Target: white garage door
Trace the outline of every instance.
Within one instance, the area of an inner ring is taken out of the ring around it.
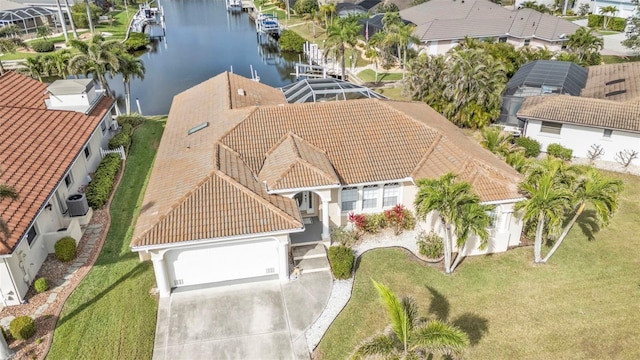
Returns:
[[[204,284],[279,274],[279,267],[277,241],[269,240],[241,244],[210,246],[184,250],[174,250],[167,253],[165,257],[170,278],[170,282],[173,287],[178,287]]]

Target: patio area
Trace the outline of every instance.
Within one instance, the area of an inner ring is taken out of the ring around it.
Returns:
[[[322,241],[322,223],[316,215],[312,217],[308,217],[302,218],[305,226],[305,231],[298,233],[294,233],[290,235],[291,243],[292,245],[296,245],[306,243],[317,242]]]

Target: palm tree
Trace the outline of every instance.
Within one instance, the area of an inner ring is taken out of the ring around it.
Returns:
[[[126,53],[119,56],[119,69],[118,71],[122,76],[125,94],[126,109],[126,113],[130,115],[131,102],[131,98],[130,83],[133,78],[137,78],[144,80],[145,69],[144,64],[142,60],[132,55]]]
[[[4,38],[0,39],[0,53],[15,53],[15,52],[17,48],[16,42],[12,39],[11,39]],[[1,60],[0,61],[0,75],[4,74],[5,70]]]
[[[524,222],[536,222],[536,228],[534,244],[534,260],[537,264],[542,262],[541,250],[545,229],[554,233],[562,224],[565,212],[571,203],[572,195],[570,188],[572,183],[571,168],[567,168],[563,161],[549,157],[542,161],[531,165],[527,172],[527,178],[518,186],[528,199],[516,203],[515,210],[522,211]]]
[[[384,38],[384,34],[381,32],[377,32],[372,36],[370,37],[368,42],[366,42],[366,47],[365,54],[368,59],[372,60],[375,64],[375,83],[378,79],[378,62],[381,56],[380,49],[382,46]]]
[[[328,36],[326,41],[325,58],[330,53],[337,55],[341,62],[342,72],[342,80],[346,79],[345,55],[346,47],[347,46],[354,48],[358,40],[362,39],[362,35],[360,33],[362,26],[357,22],[358,18],[351,16],[347,18],[339,18],[335,23],[330,25],[326,32]]]
[[[92,15],[90,7],[89,2],[88,0],[84,0],[87,17],[88,22],[90,31],[92,34],[95,33],[95,29],[93,24]],[[126,4],[125,2],[125,6],[126,8]]]
[[[18,197],[18,193],[14,187],[7,184],[0,184],[0,202],[6,199],[16,200]],[[0,241],[6,241],[10,236],[10,230],[6,222],[0,217]]]
[[[407,65],[408,75],[403,81],[404,85],[403,92],[414,100],[423,101],[440,113],[444,113],[444,108],[450,103],[445,96],[445,91],[447,84],[445,80],[445,76],[448,67],[445,55],[429,56],[423,54],[412,60]]]
[[[542,261],[542,263],[546,263],[555,252],[563,241],[583,211],[587,204],[591,204],[596,212],[597,219],[602,223],[607,224],[613,214],[616,210],[618,205],[618,199],[623,187],[622,181],[604,176],[597,170],[593,168],[589,168],[583,175],[578,178],[572,190],[573,198],[576,207],[574,215],[554,244],[552,248]]]
[[[80,52],[69,60],[69,69],[72,73],[88,75],[91,74],[94,79],[98,80],[108,95],[111,96],[111,92],[106,78],[107,72],[112,74],[118,71],[119,65],[118,54],[123,53],[122,44],[116,40],[110,40],[106,41],[99,35],[94,35],[92,39],[87,43],[76,40],[70,40],[70,44]]]
[[[480,204],[480,199],[473,191],[469,182],[456,181],[457,175],[448,173],[437,179],[420,179],[416,181],[418,192],[414,202],[417,217],[424,221],[429,213],[436,212],[445,231],[444,248],[444,263],[445,273],[450,274],[453,270],[451,264],[452,258],[453,236],[456,235],[458,248],[458,258],[462,253],[463,248],[470,234],[474,233],[480,237],[482,243],[486,243],[488,236],[486,229],[491,220],[487,212],[490,208]]]
[[[65,40],[65,42],[69,42],[69,39],[67,31],[65,19],[62,10],[60,0],[56,0],[57,7],[59,20],[62,27]]]
[[[400,299],[385,285],[372,280],[377,291],[391,321],[391,332],[373,337],[358,347],[352,355],[352,359],[363,359],[370,356],[379,356],[392,359],[426,359],[433,353],[439,353],[446,356],[454,356],[462,353],[469,343],[468,335],[454,326],[438,320],[433,320],[425,323],[418,317],[416,302],[411,298],[407,297]]]
[[[333,16],[336,12],[336,4],[333,2],[329,2],[322,5],[321,5],[319,9],[321,14],[324,16],[325,28],[326,30],[331,22],[332,24],[333,22]]]
[[[62,78],[62,79],[66,79],[69,74],[69,63],[72,56],[70,51],[68,49],[64,49],[55,52],[49,55],[45,56],[45,66],[46,72],[50,75],[56,75]]]
[[[600,7],[600,12],[603,16],[603,29],[607,30],[610,21],[613,16],[615,16],[615,14],[618,10],[616,6],[605,6],[601,8]]]
[[[593,29],[588,29],[581,27],[574,34],[570,35],[567,44],[567,48],[573,53],[575,53],[579,62],[585,61],[593,53],[598,53],[602,48],[603,50],[604,43],[603,39],[595,34]]]
[[[502,129],[498,127],[484,127],[480,133],[482,138],[481,139],[480,144],[486,149],[490,151],[495,154],[505,156],[511,152],[512,146],[512,135],[506,132],[502,131]]]
[[[25,62],[21,63],[27,68],[27,72],[34,78],[41,82],[43,81],[42,76],[46,74],[46,69],[45,60],[43,56],[36,56],[27,58]]]

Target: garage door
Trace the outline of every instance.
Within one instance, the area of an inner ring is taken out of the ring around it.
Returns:
[[[277,275],[279,271],[277,240],[268,240],[249,243],[212,246],[181,250],[175,250],[168,252],[165,256],[171,284],[175,287],[189,286],[272,275]]]

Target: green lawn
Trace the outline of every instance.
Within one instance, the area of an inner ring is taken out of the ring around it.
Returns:
[[[377,81],[397,81],[402,80],[402,73],[394,73],[378,72]],[[376,75],[375,71],[370,69],[366,69],[358,73],[358,77],[362,80],[366,82],[376,82]]]
[[[602,60],[607,64],[611,64],[622,63],[640,61],[640,56],[626,56],[606,55],[602,55]]]
[[[164,121],[148,121],[136,130],[122,181],[116,193],[111,206],[112,223],[103,248],[93,268],[67,301],[58,321],[51,350],[48,355],[47,359],[150,359],[153,347],[157,308],[157,301],[148,293],[155,283],[151,262],[140,263],[137,254],[130,252],[129,246],[134,224],[138,213],[153,160],[163,131]]]
[[[640,178],[627,175],[617,175],[625,181],[625,188],[620,207],[611,224],[596,234],[590,242],[577,225],[547,265],[532,265],[533,249],[529,247],[512,250],[506,253],[467,258],[452,276],[448,276],[418,261],[403,250],[376,250],[366,253],[359,263],[352,299],[328,331],[317,349],[319,359],[345,359],[359,342],[383,330],[387,322],[384,310],[371,283],[372,278],[387,285],[400,296],[410,295],[418,301],[420,314],[432,318],[438,317],[455,323],[469,334],[472,344],[464,357],[471,359],[640,359],[640,341],[637,330],[640,319],[640,257],[637,252],[640,245]],[[585,229],[589,227],[588,215],[580,220]]]
[[[394,100],[411,101],[410,97],[403,96],[401,87],[395,87],[391,88],[375,88],[371,89],[389,98]]]

